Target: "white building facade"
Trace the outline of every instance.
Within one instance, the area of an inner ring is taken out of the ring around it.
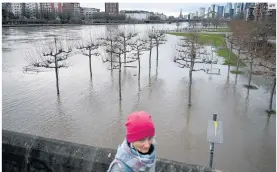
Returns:
[[[23,14],[23,3],[12,3],[11,5],[11,9],[12,13],[16,16],[22,16]]]
[[[128,18],[138,20],[149,20],[150,16],[150,13],[142,13],[130,12],[132,13],[128,12],[123,13],[125,14],[126,18]]]
[[[37,3],[25,3],[25,13],[29,15],[31,16],[29,17],[35,17],[38,12],[40,11],[38,11],[39,9],[38,8],[39,4]]]
[[[93,15],[93,13],[98,12],[100,12],[100,9],[92,8],[81,8],[81,15],[88,17],[92,17]]]
[[[40,8],[42,12],[52,12],[52,7],[51,3],[40,3]]]

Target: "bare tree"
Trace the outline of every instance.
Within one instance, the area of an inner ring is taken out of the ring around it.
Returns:
[[[156,31],[153,38],[155,40],[156,52],[157,50],[156,54],[157,52],[156,56],[157,54],[156,59],[156,71],[158,70],[158,66],[159,54],[159,45],[164,44],[165,44],[166,40],[166,36],[164,32],[160,32],[160,33]]]
[[[254,88],[251,84],[252,77],[253,71],[253,66],[259,66],[258,59],[263,56],[269,54],[267,53],[271,52],[272,46],[268,41],[268,37],[266,33],[263,31],[266,29],[263,25],[262,27],[256,23],[244,22],[243,24],[243,28],[248,31],[244,37],[242,38],[246,41],[245,47],[247,55],[242,60],[247,63],[249,64],[250,71],[249,72],[248,85],[245,85],[249,88]]]
[[[131,52],[129,51],[128,50],[128,46],[130,46],[130,42],[132,39],[133,38],[137,36],[137,33],[133,32],[135,31],[128,30],[122,29],[124,30],[119,30],[118,34],[116,35],[118,35],[118,39],[120,39],[123,45],[124,51],[124,63],[126,63],[127,53]]]
[[[107,35],[105,37],[101,37],[98,39],[102,41],[101,42],[100,45],[105,47],[107,53],[108,50],[109,54],[110,70],[113,71],[113,51],[111,51],[114,45],[112,44],[114,44],[115,36],[113,32],[115,30],[109,30]]]
[[[67,59],[69,55],[69,54],[72,50],[73,49],[69,46],[65,46],[66,43],[64,43],[59,39],[55,37],[54,40],[54,42],[52,42],[42,45],[41,49],[38,49],[38,51],[39,57],[27,57],[27,60],[31,63],[29,64],[35,67],[53,68],[55,69],[56,79],[56,83],[57,93],[59,96],[59,69],[68,66],[64,63]]]
[[[260,52],[261,56],[260,55],[261,59],[259,65],[265,69],[264,71],[260,71],[260,73],[265,74],[272,77],[272,86],[270,95],[269,108],[267,112],[271,114],[272,113],[274,113],[273,108],[272,110],[273,96],[275,91],[276,85],[276,45],[273,45],[270,43],[266,44],[263,44],[262,48],[259,49],[263,52]]]
[[[133,58],[138,61],[138,82],[140,82],[140,78],[141,62],[141,55],[143,55],[143,52],[148,50],[147,43],[146,45],[147,39],[143,38],[138,38],[132,45],[132,47],[135,52],[132,54],[136,57]]]
[[[114,36],[116,37],[112,37],[113,41],[113,43],[112,47],[105,50],[107,54],[108,53],[112,53],[113,54],[113,58],[103,58],[102,56],[102,59],[104,63],[113,61],[112,62],[113,66],[112,65],[112,69],[118,69],[119,79],[119,99],[122,100],[121,91],[121,73],[122,65],[124,64],[131,63],[136,61],[136,59],[132,57],[126,57],[126,61],[122,61],[122,56],[127,52],[131,52],[131,50],[130,49],[126,49],[123,42],[120,38],[119,35]]]
[[[89,40],[85,42],[86,41],[79,42],[77,46],[76,47],[76,48],[81,50],[83,55],[88,56],[89,60],[90,77],[92,80],[92,75],[91,58],[93,56],[99,56],[99,53],[97,52],[95,52],[96,49],[97,51],[100,45],[98,41],[97,42],[94,36],[94,39],[90,33],[90,35]]]
[[[229,77],[230,69],[231,55],[233,51],[236,40],[235,37],[234,37],[231,35],[226,35],[226,45],[227,49],[229,44],[230,45],[228,53],[228,57],[229,61],[227,62],[228,68],[228,79]]]
[[[148,31],[145,37],[148,39],[142,39],[141,41],[145,43],[145,44],[148,49],[146,50],[149,50],[149,79],[151,76],[151,60],[152,50],[155,45],[153,42],[153,41],[155,34],[154,35],[153,31]]]
[[[246,54],[247,52],[246,50],[245,52],[245,47],[248,43],[245,38],[249,31],[242,25],[244,25],[244,21],[240,21],[236,20],[231,22],[231,29],[233,33],[232,38],[234,41],[234,47],[233,47],[238,53],[237,52],[236,70],[236,79],[237,81],[237,77],[239,70],[239,68],[242,63],[242,54]]]
[[[178,64],[178,67],[183,68],[189,68],[189,99],[188,106],[191,106],[191,94],[192,76],[192,72],[197,71],[205,71],[205,69],[203,68],[195,69],[195,64],[198,63],[205,63],[206,60],[204,60],[205,56],[203,55],[207,55],[207,53],[203,46],[197,43],[199,40],[199,35],[194,33],[189,37],[187,38],[180,38],[179,42],[176,49],[177,50],[177,54],[178,55],[174,56],[173,61]]]

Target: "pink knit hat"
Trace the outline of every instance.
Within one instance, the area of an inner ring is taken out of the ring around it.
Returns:
[[[129,115],[128,114],[127,121],[125,124],[127,131],[126,137],[128,142],[130,143],[133,142],[140,140],[146,137],[151,137],[155,135],[155,129],[151,116],[147,113],[143,111],[138,111],[140,112],[135,112]]]

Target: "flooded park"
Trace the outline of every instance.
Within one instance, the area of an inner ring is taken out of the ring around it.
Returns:
[[[178,37],[166,33],[166,44],[160,44],[158,52],[159,56],[157,69],[156,60],[157,52],[155,46],[152,51],[152,69],[149,77],[149,51],[142,52],[141,61],[140,80],[138,80],[138,69],[134,67],[122,67],[121,85],[122,101],[119,100],[118,69],[109,70],[109,65],[102,61],[104,55],[92,56],[91,60],[92,68],[92,77],[90,77],[89,58],[76,50],[66,61],[68,67],[59,69],[59,85],[60,93],[57,97],[55,71],[51,69],[43,69],[38,72],[25,72],[24,67],[30,65],[27,57],[35,55],[36,49],[45,41],[52,40],[54,36],[64,37],[74,44],[83,39],[87,39],[91,33],[95,35],[101,35],[107,33],[111,27],[132,30],[142,35],[153,28],[164,29],[177,29],[175,24],[131,24],[118,26],[104,25],[25,27],[2,27],[2,123],[3,129],[45,137],[100,147],[116,149],[124,138],[125,132],[124,123],[128,114],[137,110],[145,110],[151,114],[156,126],[157,156],[163,158],[186,163],[208,166],[209,162],[209,143],[207,139],[208,120],[212,119],[212,113],[218,113],[218,120],[223,121],[223,144],[215,144],[214,161],[214,168],[228,172],[245,171],[257,172],[262,171],[276,171],[276,115],[269,116],[266,112],[269,102],[272,79],[267,77],[253,76],[253,83],[258,89],[249,90],[243,86],[249,81],[246,74],[238,75],[237,80],[234,74],[228,74],[228,66],[222,64],[222,58],[213,53],[213,58],[218,60],[219,64],[212,64],[214,68],[220,69],[220,75],[208,74],[203,71],[193,71],[192,92],[192,106],[188,106],[189,86],[189,68],[179,68],[173,60]],[[202,68],[209,68],[210,64],[195,64]],[[137,61],[128,65],[137,66]],[[207,51],[211,49],[210,45],[206,47]],[[277,104],[274,96],[273,105]],[[184,28],[187,23],[181,24]]]

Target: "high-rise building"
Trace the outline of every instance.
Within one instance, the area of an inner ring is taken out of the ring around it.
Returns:
[[[224,18],[230,18],[230,14],[232,7],[232,3],[228,3],[225,5],[224,12]]]
[[[210,11],[211,13],[211,7],[208,8],[208,13],[207,18],[210,18],[211,16]]]
[[[203,7],[202,6],[199,10],[200,17],[204,16],[205,14],[205,8]]]
[[[241,13],[244,13],[244,8],[245,4],[243,3],[241,3],[241,11],[240,9]]]
[[[218,17],[221,18],[223,17],[223,14],[224,6],[218,6],[217,11]]]
[[[229,19],[230,17],[232,19],[234,16],[234,9],[230,9]]]
[[[52,11],[54,11],[60,13],[62,12],[62,5],[64,4],[60,3],[54,2],[56,3],[51,3],[51,7]]]
[[[266,11],[267,13],[268,4],[266,3],[259,3],[256,5],[255,14],[255,19],[256,21],[260,21],[264,19],[265,19]]]
[[[11,9],[12,13],[16,16],[22,16],[23,14],[24,6],[23,8],[24,4],[22,3],[11,3]]]
[[[253,21],[255,16],[254,15],[255,6],[248,6],[248,8],[246,10],[245,20],[249,21]]]
[[[117,3],[105,3],[105,12],[109,14],[119,14],[119,4]]]
[[[215,4],[212,4],[212,10],[213,14],[212,12],[212,18],[216,17],[215,16],[215,11],[216,13],[215,9],[216,11],[215,6]]]
[[[255,6],[255,3],[250,3],[252,2],[249,3],[245,3],[243,7],[242,12],[242,14],[243,12],[245,19],[248,12],[247,9],[251,6]]]
[[[241,13],[241,4],[243,3],[236,3],[235,11],[236,9],[235,15],[237,15]]]
[[[182,8],[180,11],[179,18],[182,19],[183,17],[182,12]]]
[[[245,3],[244,10],[247,10],[249,6],[251,6],[252,3]]]
[[[63,3],[62,6],[62,11],[63,13],[74,14],[72,15],[77,16],[81,14],[80,5],[80,3]]]
[[[52,13],[52,10],[51,3],[40,3],[40,12],[45,14]]]
[[[23,14],[24,12],[23,16],[24,15],[27,17],[35,17],[39,16],[36,14],[39,14],[39,8],[40,10],[39,5],[40,7],[39,3],[24,3]]]
[[[237,4],[239,3],[234,3],[232,10],[233,8],[234,10],[234,15],[236,15],[237,11]]]

